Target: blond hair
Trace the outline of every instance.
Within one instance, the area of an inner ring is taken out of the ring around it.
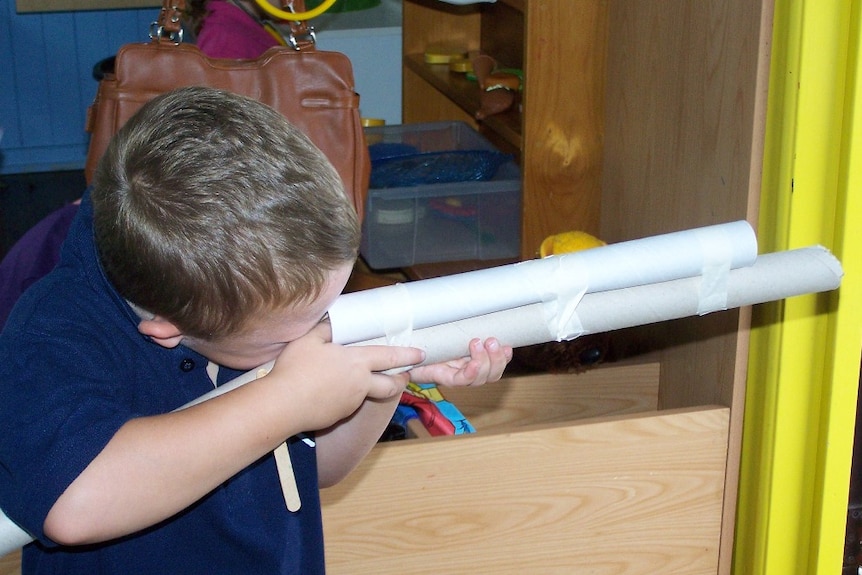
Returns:
[[[95,241],[105,273],[123,297],[149,311],[173,321],[186,335],[214,339],[242,331],[249,321],[271,311],[314,299],[321,291],[329,272],[357,257],[360,227],[337,172],[310,140],[279,113],[257,101],[221,90],[196,87],[176,90],[148,102],[114,137],[96,171],[91,195],[94,208]]]

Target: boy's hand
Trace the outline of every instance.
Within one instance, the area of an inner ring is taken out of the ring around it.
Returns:
[[[380,373],[387,370],[414,365],[423,362],[425,353],[418,349],[407,347],[377,346],[350,347],[331,343],[331,329],[328,322],[322,322],[305,335],[289,343],[277,358],[272,370],[265,377],[283,388],[297,406],[303,406],[301,412],[305,422],[304,430],[309,431],[323,429],[353,414],[366,399],[385,399],[397,396],[405,389],[409,379],[408,372],[392,375]],[[484,366],[479,365],[470,371],[477,371]],[[479,361],[482,365],[491,361]]]
[[[512,359],[512,348],[508,346],[503,346],[494,338],[489,338],[483,343],[479,338],[471,340],[469,347],[471,356],[447,362],[422,366],[413,369],[409,372],[411,380],[417,383],[435,383],[446,386],[476,386],[495,381],[500,379],[508,362]]]
[[[327,403],[340,404],[340,417],[330,417],[330,425],[325,428],[319,418],[315,427],[306,428],[316,430],[319,480],[321,486],[331,486],[345,477],[361,460],[375,444],[389,421],[409,380],[455,386],[477,385],[499,379],[512,354],[511,348],[501,346],[497,340],[490,339],[484,343],[477,339],[469,344],[470,357],[443,363],[421,366],[408,371],[397,370],[397,376],[369,372],[420,364],[424,359],[424,353],[417,348],[389,346],[342,346],[330,343],[331,329],[318,326],[310,334],[289,345],[276,364],[283,361],[288,366],[295,356],[321,352],[319,361],[331,362],[351,361],[334,370],[329,364],[322,371],[340,375],[329,383],[319,382],[318,389],[311,389],[305,411],[316,412],[320,409],[328,409]],[[349,393],[354,394],[348,403],[343,396]],[[308,376],[316,377],[313,364]],[[302,413],[304,419],[318,415]],[[365,392],[369,397],[386,400],[364,399]]]

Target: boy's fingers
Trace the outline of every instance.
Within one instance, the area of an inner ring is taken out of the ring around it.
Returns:
[[[364,346],[359,349],[361,349],[368,353],[370,370],[374,372],[403,371],[404,370],[399,368],[408,368],[422,362],[424,358],[424,353],[422,350],[415,348],[391,346]]]
[[[371,378],[372,384],[367,395],[374,399],[387,399],[396,396],[403,392],[406,387],[408,380],[405,376],[390,376],[379,373],[374,373]]]
[[[487,349],[492,360],[491,368],[488,375],[488,381],[496,381],[500,379],[505,371],[505,369],[512,356],[512,352],[511,348],[504,346],[496,339],[492,339],[487,342]]]

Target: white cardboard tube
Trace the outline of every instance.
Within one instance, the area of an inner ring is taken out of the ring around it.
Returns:
[[[475,271],[390,286],[342,295],[329,310],[333,328],[333,342],[345,344],[386,336],[392,341],[404,342],[409,331],[539,302],[549,303],[553,313],[556,308],[566,308],[572,298],[579,298],[582,294],[660,282],[687,277],[706,275],[712,278],[711,285],[724,286],[722,275],[731,269],[751,265],[757,256],[757,241],[751,226],[744,220],[616,243],[587,250]],[[715,299],[715,293],[701,295]]]
[[[832,290],[839,287],[843,273],[840,263],[824,247],[817,246],[758,256],[752,266],[730,270],[727,279],[726,309],[774,301],[793,296]],[[662,282],[585,294],[577,307],[577,314],[585,333],[597,333],[702,314],[701,287],[702,278],[698,276],[671,280]],[[409,344],[426,350],[426,363],[433,363],[466,356],[470,339],[494,336],[506,344],[518,347],[555,340],[554,330],[549,327],[546,309],[541,303],[533,303],[412,331]],[[0,556],[31,542],[32,538],[0,511]],[[257,378],[257,370],[252,370],[183,407],[187,407],[231,390]],[[387,344],[384,336],[354,343],[354,345]]]
[[[839,262],[824,248],[819,246],[759,256],[752,266],[731,270],[728,276],[726,305],[720,309],[729,309],[783,299],[794,296],[833,290],[839,286],[843,273]],[[577,311],[584,335],[604,332],[702,314],[699,294],[701,278],[686,278],[653,284],[585,294],[580,303]],[[531,304],[511,309],[421,329],[415,330],[408,345],[421,348],[426,352],[426,363],[435,363],[465,356],[471,339],[495,337],[505,344],[517,347],[554,341],[554,331],[548,326],[542,304]],[[386,337],[360,342],[354,345],[386,345]]]

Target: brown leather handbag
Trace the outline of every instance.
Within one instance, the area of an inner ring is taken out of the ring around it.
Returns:
[[[125,44],[117,53],[114,69],[101,80],[93,103],[88,110],[87,129],[91,136],[85,168],[88,183],[111,137],[142,105],[158,95],[180,87],[201,85],[223,89],[260,100],[282,113],[288,120],[306,133],[335,166],[358,213],[362,217],[370,170],[370,163],[359,114],[359,95],[355,92],[352,65],[347,57],[340,53],[316,50],[312,42],[302,42],[291,47],[274,47],[255,60],[212,59],[207,57],[194,45],[181,43],[180,17],[184,8],[184,0],[165,0],[159,19],[151,32],[152,42]]]

